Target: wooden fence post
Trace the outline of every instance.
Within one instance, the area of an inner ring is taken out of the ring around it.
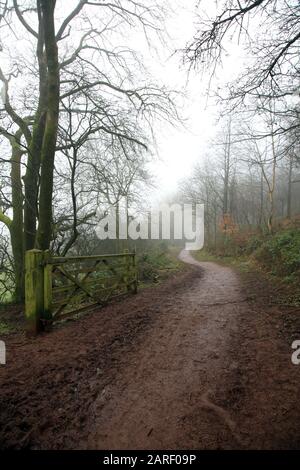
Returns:
[[[131,292],[135,294],[137,293],[138,278],[137,277],[136,255],[135,250],[134,253],[129,255],[129,250],[125,248],[124,253],[128,255],[126,256],[125,257],[124,269],[125,273],[123,278],[126,285],[126,288],[127,292]],[[132,273],[134,276],[134,281],[132,278]]]
[[[129,257],[128,254],[129,250],[125,248],[124,253],[127,256],[124,256],[124,274],[123,278],[126,288],[127,293],[129,290],[129,285],[128,281],[129,277],[129,265],[128,261]]]
[[[49,326],[49,321],[53,320],[52,319],[51,306],[52,308],[52,270],[53,266],[51,263],[47,264],[46,263],[50,260],[51,256],[49,250],[48,250],[44,252],[44,298],[43,315],[42,319],[46,321],[47,326]]]
[[[44,308],[44,252],[40,250],[34,249],[32,250],[26,251],[25,258],[25,314],[27,322],[27,330],[28,334],[35,335],[42,329],[42,326],[40,320],[43,314]]]
[[[133,286],[133,293],[135,294],[137,293],[138,285],[138,274],[137,270],[136,255],[136,251],[134,248],[133,261],[133,266],[134,274],[135,278]]]

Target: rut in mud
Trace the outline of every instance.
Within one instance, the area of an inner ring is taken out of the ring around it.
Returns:
[[[1,448],[179,449],[300,448],[300,367],[291,364],[291,342],[300,335],[298,317],[285,309],[270,305],[266,292],[254,278],[245,288],[235,272],[229,268],[213,263],[198,263],[184,250],[180,258],[189,264],[189,269],[159,286],[144,290],[135,296],[114,304],[30,342],[19,336],[11,336],[7,342],[8,365],[1,369]]]

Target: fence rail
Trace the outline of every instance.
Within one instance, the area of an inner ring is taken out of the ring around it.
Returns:
[[[105,305],[110,299],[129,292],[136,293],[137,287],[136,254],[127,252],[116,254],[85,256],[54,257],[47,251],[31,250],[26,252],[25,295],[25,312],[27,320],[28,331],[34,334],[43,329],[46,325],[83,311]]]

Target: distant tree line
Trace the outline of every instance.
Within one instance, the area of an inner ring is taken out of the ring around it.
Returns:
[[[300,213],[300,72],[300,11],[299,2],[295,0],[220,0],[214,3],[215,10],[210,18],[201,11],[201,1],[197,18],[197,32],[184,51],[184,57],[189,66],[198,69],[209,68],[212,77],[211,93],[217,101],[220,112],[217,134],[201,164],[196,165],[192,176],[182,183],[181,194],[192,199],[204,202],[206,207],[206,219],[207,243],[216,247],[218,237],[241,228],[256,229],[272,233],[278,220],[290,219]],[[240,71],[236,79],[216,91],[213,86],[215,76],[232,44],[239,44],[244,61],[244,69]]]

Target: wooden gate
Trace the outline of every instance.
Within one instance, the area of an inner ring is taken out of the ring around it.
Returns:
[[[87,256],[53,257],[49,253],[38,250],[31,250],[26,252],[25,295],[25,311],[29,332],[36,333],[42,329],[45,325],[86,310],[105,305],[110,299],[129,292],[136,293],[137,289],[137,274],[135,253],[126,252],[119,254]]]

